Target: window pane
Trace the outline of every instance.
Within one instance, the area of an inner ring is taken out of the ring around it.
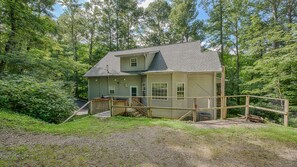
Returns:
[[[136,58],[132,58],[131,57],[130,62],[131,67],[136,67],[137,65],[137,59]]]
[[[177,83],[176,94],[177,92],[177,100],[184,100],[184,83]]]
[[[167,100],[167,83],[152,83],[152,96],[156,96],[158,97],[153,97],[153,99],[162,99]]]

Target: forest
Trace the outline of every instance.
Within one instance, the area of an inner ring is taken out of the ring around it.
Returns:
[[[90,0],[86,1],[72,0],[0,0],[0,107],[6,108],[51,122],[57,123],[63,121],[75,107],[73,103],[74,98],[87,99],[87,80],[82,76],[107,53],[111,51],[200,40],[205,50],[215,50],[219,53],[221,62],[226,68],[226,95],[232,95],[249,94],[290,99],[290,111],[297,116],[297,0],[155,0],[145,8],[138,5],[144,0]],[[53,15],[55,4],[63,6],[63,12],[58,18]],[[201,18],[199,9],[203,9],[208,16],[207,18]],[[297,124],[297,118],[289,120]]]

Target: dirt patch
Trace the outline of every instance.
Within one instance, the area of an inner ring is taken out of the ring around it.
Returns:
[[[194,166],[294,166],[297,164],[296,155],[297,147],[288,147],[279,143],[273,143],[279,145],[279,147],[269,147],[269,144],[265,146],[266,141],[258,140],[254,143],[252,139],[248,141],[243,140],[238,136],[231,137],[221,136],[215,134],[208,136],[203,135],[194,136],[179,130],[162,127],[140,127],[135,130],[123,133],[114,133],[107,137],[90,138],[86,137],[52,135],[46,134],[34,134],[26,132],[18,132],[7,129],[0,129],[0,167],[2,162],[3,166],[10,165],[33,166],[95,166]],[[286,151],[278,153],[280,147]],[[292,157],[284,156],[284,152]]]
[[[233,118],[229,118],[231,119],[221,120],[213,120],[198,122],[192,124],[198,128],[228,128],[236,126],[242,127],[253,128],[265,127],[267,125],[260,123],[255,123],[244,120],[246,119]]]

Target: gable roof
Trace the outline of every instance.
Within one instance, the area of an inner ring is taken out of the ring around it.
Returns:
[[[103,58],[83,76],[88,77],[105,76],[132,75],[136,75],[141,73],[145,71],[137,72],[121,72],[120,67],[120,59],[119,55],[126,55],[142,53],[154,52],[158,51],[155,56],[149,68],[146,72],[164,72],[168,71],[189,72],[221,72],[221,64],[217,52],[208,51],[204,52],[201,52],[201,46],[199,41],[195,41],[197,42],[193,42],[174,44],[166,45],[150,47],[146,48],[140,48],[120,51],[110,52]]]

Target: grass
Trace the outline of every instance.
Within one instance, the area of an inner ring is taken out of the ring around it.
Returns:
[[[27,131],[32,137],[36,134],[41,134],[47,138],[52,137],[56,140],[55,135],[61,136],[58,141],[67,139],[73,136],[84,136],[79,142],[86,141],[85,138],[96,142],[103,142],[98,146],[85,143],[83,144],[73,141],[68,144],[52,144],[40,143],[30,144],[30,142],[21,143],[14,145],[5,145],[0,142],[0,166],[88,166],[92,165],[113,166],[134,166],[144,161],[155,163],[156,158],[164,167],[164,159],[168,153],[171,156],[178,156],[175,162],[179,162],[190,156],[192,160],[198,157],[202,162],[209,151],[210,153],[211,162],[207,160],[208,166],[215,164],[218,166],[229,166],[235,163],[242,162],[242,166],[268,166],[285,160],[278,154],[287,154],[289,157],[292,153],[283,152],[279,153],[283,148],[293,151],[297,149],[297,129],[270,124],[261,128],[247,128],[236,126],[229,128],[207,129],[200,129],[188,123],[174,120],[162,119],[139,118],[123,117],[114,117],[106,119],[99,119],[92,116],[76,117],[70,122],[63,124],[50,124],[37,119],[10,111],[0,109],[0,132],[12,129],[14,133]],[[144,143],[150,142],[151,135],[141,139],[137,135],[133,136],[134,132],[138,127],[166,127],[174,130],[167,131],[163,129],[164,134],[160,133],[159,137],[154,137],[152,144],[142,145]],[[150,158],[151,155],[158,153],[158,149],[149,150],[154,145],[159,145],[165,153],[164,157],[156,157]],[[117,135],[110,139],[118,141],[113,143],[112,148],[103,147],[110,142],[109,134],[124,132],[124,135]],[[126,132],[133,137],[126,140],[117,140],[124,136]],[[199,151],[201,144],[207,149]],[[133,155],[128,159],[132,161],[127,161],[127,155]],[[116,155],[113,160],[111,162],[110,157]],[[126,148],[137,146],[130,150]],[[289,163],[296,163],[292,159]],[[144,149],[137,148],[142,146]],[[27,141],[32,138],[26,138]],[[100,138],[104,136],[108,138]]]
[[[138,127],[145,126],[159,126],[172,128],[177,129],[196,136],[203,136],[208,135],[215,136],[217,135],[234,136],[238,135],[255,136],[263,139],[276,140],[274,141],[297,143],[297,130],[293,128],[280,126],[272,124],[266,127],[260,128],[254,128],[234,127],[230,128],[208,129],[199,129],[185,122],[178,121],[174,120],[162,119],[138,118],[124,117],[114,117],[106,119],[99,119],[92,116],[79,117],[74,119],[73,121],[62,124],[51,124],[35,119],[31,117],[19,114],[10,111],[4,110],[0,110],[0,129],[5,127],[13,129],[22,131],[23,130],[36,133],[45,133],[63,135],[95,136],[102,136],[110,134],[117,132],[122,132],[131,130]]]

